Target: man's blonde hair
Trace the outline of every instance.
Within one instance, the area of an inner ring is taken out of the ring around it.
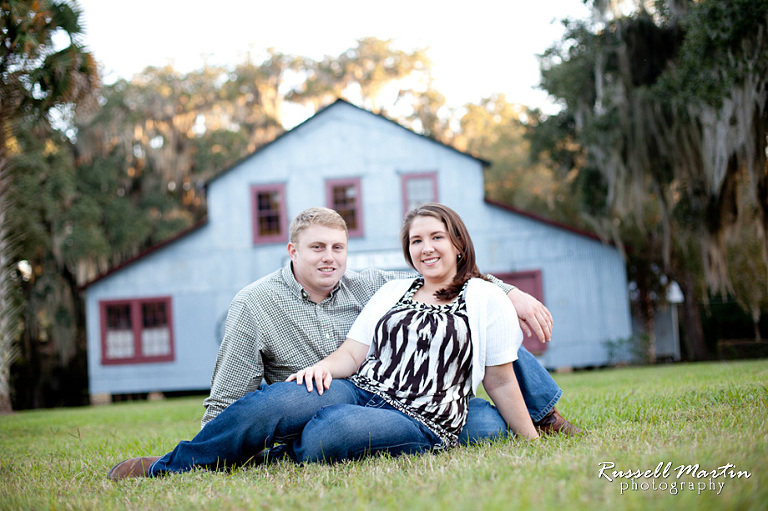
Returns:
[[[321,225],[330,228],[343,230],[348,238],[348,232],[346,224],[343,218],[335,211],[331,209],[323,207],[313,207],[303,211],[296,216],[291,223],[289,231],[289,238],[291,243],[296,244],[300,233],[304,230],[314,225]]]

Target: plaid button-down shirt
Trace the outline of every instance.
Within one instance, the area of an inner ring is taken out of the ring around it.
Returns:
[[[316,363],[336,350],[344,340],[353,323],[366,303],[381,286],[389,280],[415,276],[413,272],[367,269],[359,272],[348,270],[328,298],[316,304],[296,280],[290,264],[260,279],[241,290],[232,301],[226,320],[225,333],[218,354],[212,379],[210,396],[204,402],[206,409],[202,421],[203,426],[236,400],[259,387],[263,379],[268,383],[283,381],[292,373]]]

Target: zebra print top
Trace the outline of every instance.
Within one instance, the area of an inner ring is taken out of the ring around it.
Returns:
[[[419,277],[400,299],[377,323],[371,352],[356,374],[348,378],[359,387],[380,396],[392,406],[428,427],[443,440],[438,448],[457,446],[459,435],[466,421],[468,400],[472,392],[471,370],[472,364],[472,346],[465,298],[467,283],[454,301],[444,305],[431,305],[413,301],[414,294],[424,283]]]

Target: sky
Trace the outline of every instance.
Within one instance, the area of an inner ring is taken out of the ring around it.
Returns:
[[[508,101],[550,110],[555,108],[545,92],[535,89],[540,77],[537,56],[559,39],[563,31],[562,18],[586,18],[589,13],[582,0],[540,0],[532,2],[517,0],[388,0],[376,3],[364,0],[130,0],[78,0],[83,12],[85,31],[83,41],[103,67],[105,82],[110,83],[118,76],[128,78],[150,65],[159,66],[170,64],[180,71],[196,70],[205,62],[212,65],[232,65],[242,62],[249,53],[257,63],[270,47],[283,53],[319,59],[327,55],[335,56],[356,45],[356,40],[365,37],[391,39],[395,48],[407,51],[425,47],[433,66],[434,87],[445,96],[448,106],[456,108],[496,93],[505,93]]]

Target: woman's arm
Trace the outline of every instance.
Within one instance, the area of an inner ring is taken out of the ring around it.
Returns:
[[[483,386],[512,431],[516,434],[529,439],[535,439],[539,436],[532,422],[515,376],[512,362],[501,365],[486,366]]]
[[[297,381],[298,386],[305,382],[308,391],[313,392],[313,380],[317,386],[318,394],[322,395],[323,391],[329,387],[333,378],[345,378],[352,375],[359,367],[365,358],[370,347],[353,339],[347,338],[341,346],[327,357],[316,364],[290,375],[286,381]]]

